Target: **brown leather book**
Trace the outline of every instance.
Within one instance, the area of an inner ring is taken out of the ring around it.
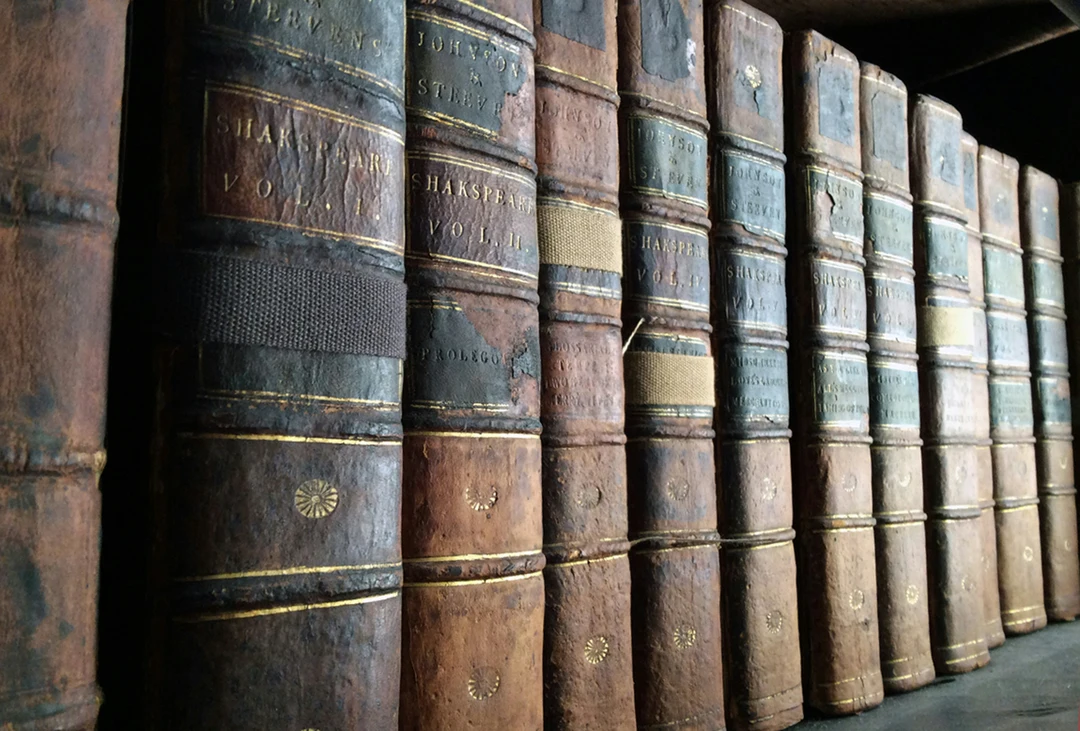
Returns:
[[[908,158],[907,89],[898,78],[871,64],[862,63],[860,76],[862,164],[864,179],[865,269],[868,327],[871,448],[881,665],[885,690],[890,693],[910,691],[930,683],[935,676],[930,647],[925,520],[923,496],[917,356],[912,195],[910,191]]]
[[[911,175],[915,204],[915,260],[918,313],[917,333],[920,375],[920,400],[923,441],[924,509],[927,514],[927,549],[931,645],[937,674],[963,673],[985,665],[990,659],[985,636],[985,605],[981,587],[982,555],[977,481],[977,412],[972,360],[974,331],[969,284],[969,248],[965,229],[963,166],[961,150],[962,118],[955,108],[931,96],[917,95],[910,111]]]
[[[1067,341],[1065,322],[1065,300],[1060,237],[1058,183],[1054,178],[1026,164],[1020,171],[1020,202],[1021,242],[1024,253],[1024,273],[1032,371],[1032,390],[1035,421],[1036,453],[1045,607],[1049,620],[1073,620],[1080,611],[1080,566],[1077,555],[1077,519]]]
[[[713,446],[714,367],[710,339],[710,277],[707,172],[708,161],[703,46],[703,0],[621,0],[618,7],[621,174],[621,203],[625,257],[624,360],[626,394],[629,531],[635,544],[631,553],[633,656],[637,728],[724,728],[720,608],[720,581]]]
[[[740,0],[718,0],[707,7],[706,58],[712,145],[712,242],[715,261],[713,290],[714,352],[718,353],[717,399],[720,410],[716,453],[719,475],[719,528],[724,541],[722,552],[725,695],[730,728],[768,730],[787,728],[803,717],[791,484],[785,248],[786,220],[782,68],[783,33],[774,20]]]
[[[0,727],[7,729],[94,729],[102,696],[95,682],[101,499],[97,481],[105,462],[104,440],[106,380],[114,242],[118,226],[116,206],[127,3],[119,0],[40,6],[9,0],[0,0],[0,241],[0,427],[0,587]]]
[[[539,729],[543,724],[544,559],[541,496],[541,359],[538,293],[534,25],[533,0],[439,1],[407,0],[408,221],[406,263],[409,298],[408,357],[405,370],[403,536],[405,563],[401,697],[401,729],[460,728]]]
[[[1068,282],[1078,282],[1080,275],[1080,183],[1061,183],[1059,187],[1061,252],[1064,258],[1063,267],[1063,281]],[[1080,287],[1067,286],[1064,293],[1065,300],[1068,353],[1071,364],[1080,362]],[[1070,399],[1072,423],[1080,423],[1080,399]]]
[[[1019,162],[1008,156],[981,144],[978,168],[980,218],[983,243],[984,296],[986,300],[989,362],[989,395],[1000,599],[1004,631],[1008,635],[1023,634],[1045,626],[1035,449],[1033,404],[1031,392],[1029,343],[1025,309],[1025,291],[1021,250],[1018,188]]]
[[[397,722],[401,608],[400,481],[401,464],[400,373],[405,350],[404,223],[404,3],[327,3],[290,8],[268,4],[168,2],[168,99],[165,121],[166,186],[157,247],[162,270],[163,328],[155,486],[166,515],[167,643],[158,656],[164,673],[157,723],[167,729],[394,726]]]
[[[622,241],[618,205],[619,181],[616,4],[599,0],[570,4],[556,0],[535,0],[538,195],[537,203],[540,273],[541,418],[543,425],[543,495],[546,607],[544,631],[544,722],[547,729],[631,728],[635,725],[630,616],[630,573],[628,555],[621,314]]]
[[[977,183],[978,159],[978,143],[970,134],[961,133],[961,149],[963,169],[964,211],[967,217],[965,225],[968,256],[968,281],[972,312],[972,358],[973,372],[972,403],[974,407],[975,448],[976,456],[976,490],[980,513],[979,518],[982,564],[978,587],[984,598],[985,625],[984,632],[988,648],[999,647],[1005,640],[1000,609],[998,578],[996,529],[994,516],[993,477],[990,431],[988,349],[986,325],[986,306],[984,297],[982,251]]]
[[[867,314],[863,266],[864,227],[859,114],[859,62],[851,53],[816,32],[804,31],[788,35],[786,105],[789,164],[789,205],[795,216],[788,281],[790,315],[792,322],[791,392],[794,398],[793,447],[795,513],[797,517],[800,608],[800,632],[803,644],[804,692],[809,705],[829,715],[851,714],[879,705],[884,695],[880,664],[869,421]]]

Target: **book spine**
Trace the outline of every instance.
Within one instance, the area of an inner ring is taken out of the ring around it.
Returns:
[[[1058,183],[1053,178],[1029,166],[1023,166],[1020,179],[1021,241],[1024,252],[1024,269],[1031,358],[1036,444],[1036,453],[1045,605],[1048,618],[1054,620],[1073,620],[1080,612],[1080,564],[1077,557],[1077,519],[1069,377],[1069,359],[1065,321],[1065,300],[1060,237]]]
[[[538,226],[540,273],[541,421],[546,608],[544,634],[544,718],[546,729],[629,728],[635,725],[630,616],[630,576],[627,534],[625,426],[621,325],[622,246],[618,202],[619,181],[616,4],[592,0],[575,8],[554,0],[535,0],[537,91]]]
[[[173,2],[168,4],[168,82],[164,140],[167,182],[159,229],[162,309],[160,424],[154,486],[163,505],[168,612],[158,723],[169,729],[378,726],[391,729],[397,722],[401,603],[400,485],[401,463],[400,374],[405,351],[404,222],[404,3],[357,4],[338,0],[300,8],[269,3]]]
[[[852,54],[816,32],[799,32],[788,36],[788,65],[789,205],[796,217],[788,281],[788,307],[793,326],[792,390],[795,396],[794,447],[794,499],[799,545],[800,628],[804,645],[804,682],[808,704],[829,715],[851,714],[878,705],[884,697],[880,665],[870,446],[867,323],[863,249],[864,225],[859,118],[859,63]]]
[[[963,133],[961,139],[963,172],[965,225],[968,256],[968,280],[972,312],[972,359],[973,371],[972,402],[974,406],[974,417],[976,464],[976,489],[980,513],[979,518],[982,565],[978,587],[984,597],[985,623],[984,634],[989,649],[1000,646],[1005,639],[1002,623],[998,585],[997,547],[994,508],[993,473],[990,432],[988,349],[983,278],[982,247],[977,186],[978,164],[978,142],[969,134]]]
[[[704,29],[702,0],[621,0],[618,7],[621,174],[624,256],[624,364],[626,389],[629,534],[635,545],[631,553],[633,656],[637,728],[724,728],[720,612],[720,582],[713,438],[714,375],[709,323],[708,158],[703,54]]]
[[[930,96],[918,95],[912,107],[910,128],[913,190],[915,195],[916,295],[919,309],[917,331],[920,372],[920,400],[923,429],[924,508],[927,513],[928,578],[930,595],[931,647],[938,674],[951,674],[971,671],[990,662],[985,635],[984,599],[980,585],[982,555],[979,518],[976,421],[972,356],[974,334],[969,284],[968,247],[964,213],[961,146],[962,118],[954,108]]]
[[[400,728],[464,727],[537,729],[543,725],[543,677],[544,565],[541,497],[540,346],[535,146],[536,96],[532,0],[450,0],[438,3],[407,1],[406,74],[408,213],[406,268],[409,288],[408,357],[405,370],[403,532],[405,565]]]
[[[716,456],[719,472],[719,527],[722,538],[723,634],[727,721],[732,728],[765,731],[789,727],[803,718],[791,481],[785,245],[786,223],[782,66],[783,33],[774,20],[739,0],[722,0],[707,7],[706,55],[712,147],[712,215],[714,351],[717,355],[717,399],[720,409]]]
[[[999,581],[1003,625],[1006,635],[1022,634],[1046,626],[1042,572],[1029,342],[1026,318],[1018,193],[1019,165],[1016,160],[983,145],[980,149],[978,170],[983,254],[984,296],[986,302],[989,363],[989,394]]]
[[[104,426],[114,243],[119,225],[116,206],[127,3],[120,0],[39,6],[7,0],[0,1],[0,108],[0,312],[5,313],[0,332],[0,558],[0,726],[12,729],[94,729],[102,696],[96,682],[101,497],[97,482],[105,463]]]
[[[1080,183],[1061,183],[1059,187],[1061,248],[1064,259],[1063,266],[1063,279],[1067,282],[1076,282],[1080,276]],[[1066,287],[1064,294],[1065,298],[1067,342],[1070,363],[1080,363],[1080,287]],[[1070,399],[1072,423],[1080,423],[1080,399]]]
[[[864,247],[868,329],[871,447],[881,664],[886,693],[910,691],[926,685],[936,677],[930,647],[921,447],[914,269],[913,214],[908,165],[907,89],[898,78],[871,64],[862,63],[860,77],[864,231]]]

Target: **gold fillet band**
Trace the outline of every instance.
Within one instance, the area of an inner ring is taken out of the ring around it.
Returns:
[[[631,352],[624,357],[627,405],[648,405],[715,406],[714,371],[713,357],[649,352]]]
[[[621,220],[616,216],[600,212],[594,209],[567,205],[554,205],[550,203],[539,203],[536,208],[539,243],[539,256],[541,264],[568,266],[622,273]]]
[[[972,346],[974,328],[971,308],[956,307],[923,306],[922,311],[922,338],[925,346],[930,347],[953,346]]]
[[[399,589],[386,594],[343,600],[318,603],[287,605],[267,608],[216,613],[206,613],[187,616],[175,616],[172,621],[183,624],[189,624],[216,621],[251,618],[274,615],[353,606],[384,601],[396,598],[401,594]]]

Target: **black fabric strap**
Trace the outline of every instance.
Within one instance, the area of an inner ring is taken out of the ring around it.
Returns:
[[[406,287],[402,282],[343,272],[319,270],[185,250],[168,256],[163,322],[170,335],[197,342],[263,346],[304,351],[346,353],[405,358]]]

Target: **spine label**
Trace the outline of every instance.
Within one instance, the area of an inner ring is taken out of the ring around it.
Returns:
[[[1064,288],[1062,268],[1059,263],[1038,258],[1031,259],[1032,291],[1034,302],[1038,306],[1064,309]]]
[[[875,255],[911,266],[913,259],[913,214],[912,207],[906,203],[875,195],[867,195],[864,200],[865,232],[866,239],[872,246]]]
[[[787,333],[787,320],[786,270],[784,259],[778,256],[742,253],[729,250],[723,253],[722,293],[728,324],[772,331],[781,334]]]
[[[851,354],[818,351],[813,354],[813,386],[815,422],[818,427],[839,428],[864,431],[868,428],[869,398],[867,363],[864,356]]]
[[[855,92],[852,82],[852,75],[849,69],[841,65],[827,63],[823,63],[817,67],[818,95],[818,131],[825,137],[848,146],[855,146],[856,116]]]
[[[922,230],[925,243],[926,271],[928,276],[935,279],[952,280],[966,284],[969,276],[968,266],[967,233],[961,225],[941,219],[933,218],[925,218],[922,223]]]
[[[1068,342],[1065,321],[1054,317],[1036,316],[1033,320],[1034,336],[1033,340],[1036,348],[1033,365],[1037,366],[1043,369],[1055,369],[1066,370],[1069,364],[1068,353]]]
[[[725,355],[728,382],[721,385],[726,387],[726,416],[729,422],[763,421],[773,428],[785,428],[789,421],[788,372],[787,354],[784,349],[732,344]]]
[[[691,75],[695,62],[694,53],[687,53],[691,40],[691,22],[683,8],[681,2],[666,0],[641,0],[640,11],[642,66],[647,73],[658,76],[666,81],[673,82]]]
[[[1028,338],[1026,321],[1024,316],[1010,313],[987,311],[987,325],[989,352],[989,361],[992,366],[1014,368],[1027,371],[1030,367]]]
[[[630,300],[702,312],[709,312],[709,238],[699,230],[657,222],[643,221],[625,221],[623,226],[627,247],[626,276],[629,280]]]
[[[621,425],[623,412],[623,389],[605,387],[622,381],[622,369],[621,338],[616,330],[587,328],[576,323],[545,323],[540,345],[544,348],[542,364],[542,411],[545,421],[552,419],[562,422],[574,419],[592,419]]]
[[[916,303],[914,283],[906,277],[897,277],[875,272],[870,272],[866,286],[867,305],[870,310],[869,331],[870,338],[913,345],[916,343]]]
[[[1071,425],[1071,408],[1070,387],[1068,378],[1063,376],[1045,376],[1037,378],[1038,397],[1042,424]]]
[[[743,153],[725,150],[722,154],[719,185],[722,191],[721,200],[724,207],[721,220],[742,225],[750,232],[770,237],[780,242],[784,241],[786,226],[785,179],[783,167]]]
[[[1032,429],[1034,424],[1032,397],[1029,379],[1004,379],[991,376],[989,382],[991,426],[995,428]]]
[[[918,374],[916,366],[912,365],[872,361],[869,365],[870,400],[870,411],[871,423],[877,428],[919,429],[920,425]]]
[[[606,37],[604,17],[605,0],[582,0],[576,3],[568,3],[563,0],[541,0],[540,23],[545,29],[569,39],[601,51],[606,51]]]
[[[851,336],[865,340],[867,323],[865,285],[863,270],[858,266],[816,258],[811,260],[811,275],[814,297],[816,327],[823,332]]]
[[[1007,250],[992,246],[985,246],[983,252],[985,293],[989,300],[998,299],[1022,306],[1024,302],[1024,284],[1022,258],[1019,252]]]
[[[630,188],[636,192],[663,196],[707,209],[707,143],[705,135],[698,131],[657,117],[634,115],[629,118],[628,143],[628,172]]]
[[[807,170],[807,187],[808,207],[811,221],[827,222],[824,228],[834,237],[852,244],[862,245],[864,229],[863,212],[863,192],[861,182],[840,176],[825,169],[810,167]]]

